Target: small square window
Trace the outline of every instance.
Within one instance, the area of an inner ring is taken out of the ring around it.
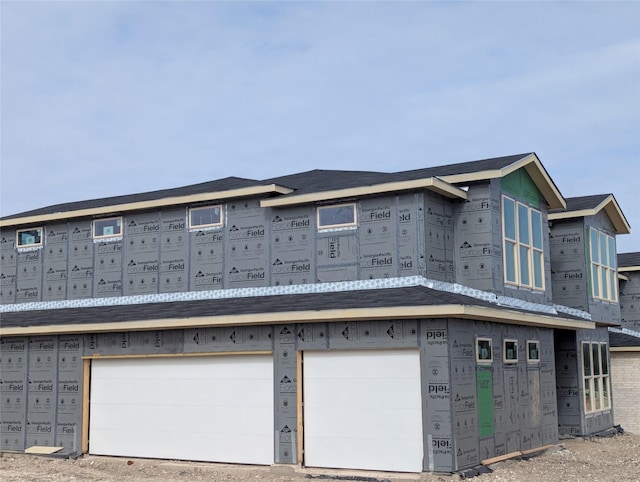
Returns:
[[[33,247],[42,246],[43,242],[43,230],[42,226],[37,228],[33,228],[18,230],[16,234],[17,238],[16,240],[18,248]]]
[[[196,208],[191,208],[189,211],[189,227],[192,228],[217,227],[223,226],[223,205],[214,205],[212,206],[208,206]]]
[[[539,341],[535,341],[527,340],[527,361],[535,363],[540,361]]]
[[[325,229],[356,226],[356,203],[350,203],[348,204],[335,205],[318,207],[317,210],[317,225],[318,229]]]
[[[112,217],[114,218],[96,219],[93,222],[93,238],[97,239],[118,236],[122,236],[122,217]]]
[[[476,362],[481,363],[490,364],[492,361],[492,338],[476,338]]]
[[[517,340],[509,340],[505,339],[503,345],[503,359],[504,363],[517,363],[518,359],[518,345]]]

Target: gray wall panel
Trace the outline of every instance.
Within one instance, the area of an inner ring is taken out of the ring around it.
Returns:
[[[55,429],[56,417],[58,342],[57,337],[51,336],[30,337],[28,345],[29,349],[29,359],[27,421],[27,428],[26,447],[36,445],[53,446],[55,441]]]
[[[275,463],[297,463],[297,381],[297,362],[295,325],[275,325],[274,330],[274,378],[275,388],[274,399],[275,411]]]
[[[419,243],[418,228],[418,203],[421,198],[419,194],[408,194],[398,196],[397,209],[398,224],[397,229],[398,263],[399,276],[412,276],[420,273],[420,268],[419,257],[424,257],[424,248],[423,244]],[[418,248],[419,244],[421,247],[420,251]]]
[[[15,303],[16,299],[17,275],[17,253],[15,249],[16,239],[16,234],[15,230],[0,229],[0,302],[6,304]]]
[[[42,300],[42,288],[43,248],[21,252],[17,253],[17,261],[18,267],[17,271],[16,298],[17,303],[40,301]]]
[[[28,339],[24,337],[16,337],[14,338],[0,338],[0,379],[2,383],[0,387],[1,402],[0,423],[0,448],[10,450],[23,450],[26,439],[27,423],[26,419],[27,405],[28,375]]]
[[[628,277],[628,281],[620,281],[620,295],[619,299],[620,303],[621,321],[621,327],[640,332],[640,271],[623,273]]]

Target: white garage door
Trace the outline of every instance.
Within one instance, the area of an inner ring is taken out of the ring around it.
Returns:
[[[304,352],[304,455],[306,466],[417,472],[423,471],[423,447],[419,352],[412,350],[381,351]]]
[[[273,364],[271,355],[229,356],[92,360],[91,380],[89,451],[93,454],[258,464],[272,464],[274,460],[274,439]]]

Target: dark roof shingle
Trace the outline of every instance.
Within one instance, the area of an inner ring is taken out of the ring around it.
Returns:
[[[619,253],[617,257],[618,267],[633,267],[640,266],[640,252],[631,252],[627,253]]]

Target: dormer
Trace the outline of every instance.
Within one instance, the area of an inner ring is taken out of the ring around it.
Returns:
[[[614,196],[610,194],[601,194],[567,199],[567,209],[552,211],[549,215],[551,239],[551,265],[554,302],[589,312],[596,323],[607,325],[620,325],[620,312],[618,294],[618,274],[616,256],[616,235],[630,233],[630,227]]]

